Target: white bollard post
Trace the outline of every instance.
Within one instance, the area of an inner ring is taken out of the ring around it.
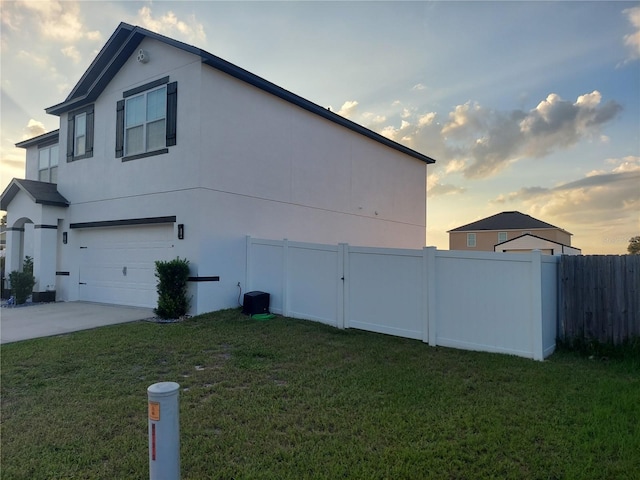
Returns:
[[[148,396],[148,424],[149,446],[149,466],[150,480],[179,480],[180,476],[179,400],[179,384],[174,382],[161,382],[149,386],[147,390]]]

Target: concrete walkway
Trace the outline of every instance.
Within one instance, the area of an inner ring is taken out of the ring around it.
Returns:
[[[154,316],[152,309],[110,305],[82,302],[59,302],[16,307],[1,307],[0,312],[0,344],[42,337],[64,334],[80,330],[115,324],[148,319]]]

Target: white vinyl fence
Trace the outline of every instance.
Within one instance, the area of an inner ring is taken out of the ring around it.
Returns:
[[[286,316],[317,321],[340,328],[353,328],[421,340],[431,345],[510,354],[541,360],[554,352],[557,327],[557,273],[558,257],[543,255],[538,251],[521,254],[485,252],[439,251],[433,246],[419,250],[389,249],[350,246],[346,244],[331,245],[255,239],[247,236],[247,291],[262,291],[270,294],[270,311]]]

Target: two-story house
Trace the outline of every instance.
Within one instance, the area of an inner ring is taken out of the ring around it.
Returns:
[[[181,257],[191,261],[190,289],[192,314],[237,306],[238,284],[244,282],[246,270],[246,236],[324,243],[346,242],[351,244],[386,247],[421,248],[426,244],[426,167],[435,160],[363,127],[205,51],[139,27],[121,23],[64,101],[45,110],[61,119],[59,130],[16,144],[26,150],[26,179],[13,179],[0,198],[0,208],[7,211],[7,272],[20,268],[25,254],[34,257],[35,299],[54,289],[58,301],[78,300],[150,307],[156,306],[155,261]]]
[[[448,231],[449,235],[449,250],[464,250],[518,253],[540,250],[545,254],[558,255],[564,254],[579,255],[581,250],[571,246],[571,234],[565,230],[525,214],[515,211],[506,211],[456,228]]]

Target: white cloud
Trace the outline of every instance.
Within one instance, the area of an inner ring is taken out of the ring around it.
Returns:
[[[74,45],[73,45],[65,47],[61,49],[61,51],[64,55],[70,58],[74,63],[78,63],[81,61],[81,57],[80,53]]]
[[[387,117],[383,115],[377,115],[371,112],[365,112],[362,116],[367,124],[368,124],[370,128],[372,128],[383,123],[387,120]]]
[[[30,119],[27,125],[24,130],[25,134],[24,132],[22,139],[24,140],[35,137],[43,134],[47,132],[43,123],[34,119]]]
[[[154,18],[153,14],[149,6],[144,6],[138,12],[139,24],[144,27],[155,32],[175,38],[181,39],[192,44],[201,44],[206,42],[206,36],[203,25],[196,20],[195,15],[189,15],[186,20],[180,20],[171,10],[163,15]]]
[[[547,219],[552,223],[557,219],[557,224],[568,223],[589,225],[595,223],[607,224],[623,220],[632,222],[638,218],[637,213],[640,209],[640,157],[631,156],[618,159],[610,159],[606,161],[610,169],[601,169],[590,172],[580,179],[551,187],[526,187],[514,192],[499,195],[493,202],[498,204],[511,203],[521,203],[532,215]]]
[[[102,40],[102,36],[99,31],[87,31],[81,14],[80,3],[75,1],[62,1],[58,0],[38,1],[23,0],[19,1],[2,3],[2,24],[13,30],[25,30],[32,31],[35,22],[35,30],[43,37],[48,40],[69,44],[85,39],[96,42]]]
[[[348,118],[352,117],[355,113],[358,105],[358,101],[345,101],[338,112],[337,113],[342,116],[346,118]]]
[[[423,83],[418,83],[412,87],[412,90],[417,91],[425,90],[427,88],[426,85],[422,84]]]
[[[565,101],[558,94],[551,93],[533,109],[527,112],[522,110],[498,111],[484,108],[475,101],[456,106],[449,114],[449,120],[442,129],[441,133],[448,147],[469,161],[464,173],[469,178],[483,178],[491,176],[506,168],[510,163],[525,158],[541,158],[557,150],[569,148],[582,139],[591,137],[599,132],[600,127],[615,117],[621,111],[621,106],[613,101],[602,103],[602,96],[597,90],[593,92],[579,96],[575,102]]]
[[[461,193],[465,192],[466,189],[462,187],[456,186],[452,184],[442,183],[440,175],[436,173],[432,173],[427,176],[427,197],[431,197],[443,195],[449,195]]]
[[[423,115],[418,118],[418,125],[421,126],[431,125],[434,121],[436,117],[436,113],[434,112],[430,112],[428,113]]]
[[[396,140],[398,135],[398,131],[394,126],[390,125],[389,126],[385,126],[379,133],[383,136],[395,141]]]

